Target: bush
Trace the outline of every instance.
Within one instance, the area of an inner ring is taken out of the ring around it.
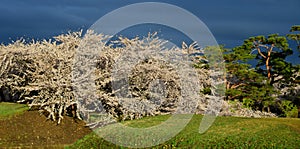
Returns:
[[[283,100],[282,102],[281,100],[280,107],[284,114],[281,116],[293,118],[297,118],[298,116],[298,110],[297,106],[295,106],[292,102],[287,100]]]
[[[252,109],[252,107],[254,104],[255,103],[252,99],[248,98],[244,98],[242,103],[244,104],[242,105],[246,108]]]
[[[15,98],[4,98],[7,100],[29,103],[30,108],[36,107],[41,111],[45,111],[49,114],[48,118],[60,122],[64,115],[68,109],[75,110],[71,113],[78,118],[89,117],[89,113],[96,109],[87,109],[86,113],[78,101],[78,98],[84,99],[91,108],[99,105],[92,105],[90,99],[96,99],[98,104],[102,104],[105,111],[117,119],[135,119],[150,115],[167,114],[173,112],[181,94],[180,81],[178,74],[175,70],[171,68],[169,63],[161,61],[158,57],[149,57],[139,63],[132,68],[128,68],[128,65],[122,64],[119,68],[132,70],[130,75],[115,80],[111,77],[113,67],[115,67],[116,61],[124,51],[130,52],[138,57],[135,51],[130,51],[135,47],[140,50],[155,49],[161,50],[166,54],[171,54],[174,52],[180,56],[184,56],[193,63],[197,63],[204,58],[192,53],[205,53],[194,43],[188,47],[186,44],[181,48],[176,47],[171,50],[164,48],[166,43],[154,35],[149,34],[149,36],[142,39],[137,38],[129,39],[120,37],[118,41],[114,41],[118,46],[105,45],[109,36],[87,31],[83,39],[81,31],[55,37],[53,41],[34,41],[30,43],[20,40],[8,45],[0,45],[0,89]],[[120,103],[116,97],[119,91],[113,92],[112,83],[129,79],[130,89],[134,100],[138,97],[140,98],[134,102],[126,99]],[[196,69],[200,88],[191,88],[198,91],[211,86],[210,71],[203,68]],[[97,97],[89,93],[82,92],[78,92],[81,88],[85,88],[91,86],[88,81],[88,77],[93,73],[96,89]],[[200,98],[199,103],[189,104],[192,106],[202,103],[208,103],[204,100],[211,99],[215,99],[212,94],[206,99],[203,94],[199,94],[196,98]],[[156,86],[164,83],[165,92],[151,90]],[[93,43],[97,43],[96,47],[102,47],[101,53],[86,53],[93,52]],[[91,62],[96,64],[94,71],[85,72]],[[161,101],[157,101],[156,94],[164,94],[166,98]],[[191,77],[188,73],[183,73],[185,79]],[[89,60],[84,64],[83,59]],[[83,77],[82,73],[88,75]],[[213,88],[210,92],[214,92]]]

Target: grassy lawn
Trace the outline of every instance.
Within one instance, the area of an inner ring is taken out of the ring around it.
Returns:
[[[19,104],[4,102],[0,102],[0,119],[8,118],[12,116],[23,112],[24,111],[28,110],[28,106],[27,106],[23,104]]]
[[[194,115],[191,121],[183,131],[165,143],[152,148],[300,148],[300,119],[278,118],[263,118],[259,119],[251,118],[225,117],[218,117],[209,130],[203,134],[198,133],[199,126],[202,116],[200,115]],[[99,137],[95,133],[91,133],[67,148],[124,148],[110,143]],[[160,123],[168,118],[168,116],[158,116],[154,117],[148,117],[143,119],[132,121],[126,121],[122,124],[133,127],[147,127],[159,124]]]
[[[199,127],[202,117],[201,115],[194,115],[192,119],[184,129],[184,130],[170,140],[153,148],[299,148],[300,144],[300,119],[282,118],[263,118],[259,119],[253,118],[223,117],[218,117],[208,131],[203,134],[198,134]],[[66,148],[125,148],[123,147],[117,146],[104,140],[94,133],[90,133],[81,139]],[[162,116],[148,117],[138,120],[121,122],[125,125],[137,128],[148,127],[160,124],[171,116],[166,115]],[[28,109],[27,105],[7,103],[1,102],[0,105],[0,119],[7,119]],[[60,148],[67,144],[55,144]]]

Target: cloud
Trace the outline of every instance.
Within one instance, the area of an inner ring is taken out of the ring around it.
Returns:
[[[299,20],[300,12],[297,10],[300,5],[300,1],[296,0],[285,1],[275,0],[262,0],[242,1],[238,0],[218,1],[217,0],[203,1],[193,0],[189,1],[157,0],[155,1],[170,3],[183,8],[191,12],[197,16],[209,27],[216,38],[220,43],[227,42],[232,46],[236,43],[250,36],[261,34],[277,33],[286,34],[291,26],[295,24],[300,24]],[[0,42],[8,42],[9,37],[14,38],[24,36],[31,38],[48,38],[54,35],[60,34],[69,30],[77,30],[81,28],[87,28],[102,16],[111,11],[125,5],[141,1],[136,0],[130,1],[91,0],[87,1],[77,0],[53,0],[49,1],[31,0],[2,0],[0,7]],[[187,24],[190,22],[182,22],[193,28],[193,24]]]
[[[105,13],[96,5],[92,5],[98,1],[84,3],[81,1],[63,1],[54,0],[52,1],[45,1],[42,4],[41,1],[32,0],[22,1],[8,1],[4,0],[0,6],[0,16],[1,22],[0,29],[1,41],[8,41],[9,36],[14,39],[22,36],[43,38],[55,35],[60,34],[69,30],[77,30],[83,27],[87,27],[90,25]]]

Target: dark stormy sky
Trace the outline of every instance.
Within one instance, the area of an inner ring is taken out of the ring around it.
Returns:
[[[261,35],[266,35],[274,33],[278,33],[284,35],[288,33],[291,26],[296,24],[300,24],[300,0],[209,0],[151,0],[155,2],[162,2],[175,5],[187,10],[195,15],[207,25],[215,37],[219,44],[224,44],[229,48],[242,44],[243,40],[250,36]],[[80,29],[87,29],[100,18],[104,15],[120,7],[139,2],[150,2],[145,0],[48,0],[0,0],[0,43],[7,43],[18,38],[23,37],[27,39],[39,39],[48,38],[69,31],[76,31]],[[159,15],[157,13],[153,15]]]

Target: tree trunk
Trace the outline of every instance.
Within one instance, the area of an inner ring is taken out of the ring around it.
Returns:
[[[269,81],[271,81],[271,69],[269,65],[270,58],[268,53],[268,57],[266,61],[266,62],[267,76]]]
[[[271,68],[270,63],[271,53],[274,46],[274,45],[273,43],[269,49],[268,48],[268,53],[267,57],[266,62],[267,76],[269,81],[271,82]]]

